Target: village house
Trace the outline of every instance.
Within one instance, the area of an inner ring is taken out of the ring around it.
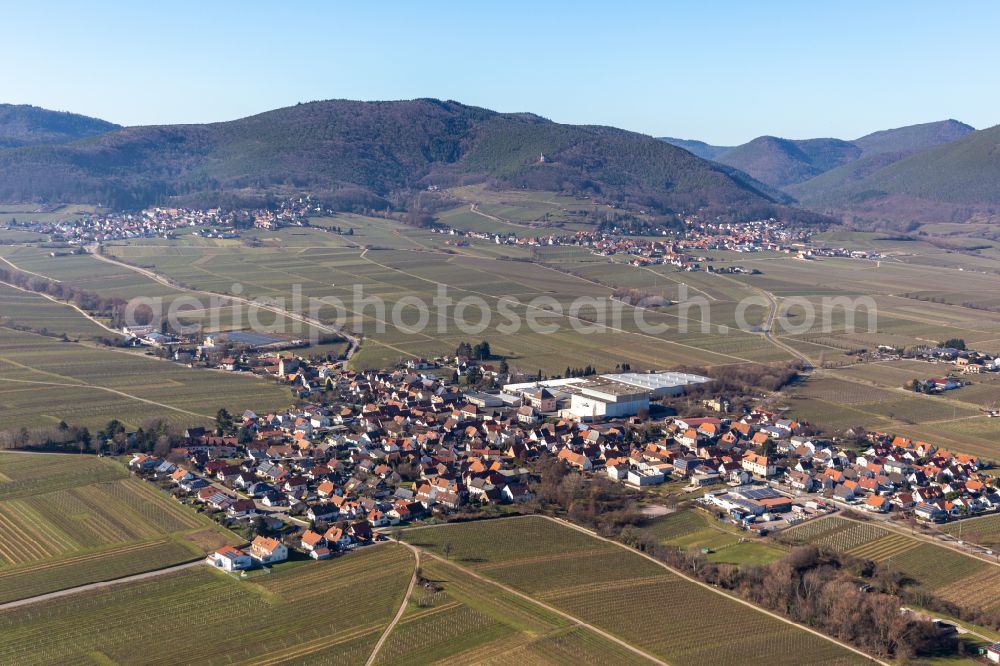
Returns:
[[[774,476],[776,472],[776,465],[766,456],[749,451],[744,454],[741,462],[743,469],[755,476],[761,478],[768,478]]]
[[[257,536],[250,545],[250,556],[262,564],[272,564],[287,560],[288,556],[288,551],[285,545],[276,539],[261,536]]]
[[[241,550],[232,546],[224,546],[208,556],[207,560],[211,565],[229,572],[245,570],[251,568],[252,564],[251,558],[248,554]]]

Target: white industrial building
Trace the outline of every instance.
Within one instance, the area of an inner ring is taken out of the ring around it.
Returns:
[[[505,394],[522,396],[543,387],[552,392],[561,403],[562,413],[568,417],[585,421],[634,416],[640,411],[649,408],[651,400],[683,393],[687,386],[708,382],[710,379],[702,376],[675,372],[659,372],[655,373],[622,373],[608,374],[585,378],[571,378],[504,385],[503,390]]]
[[[582,420],[595,420],[631,416],[636,414],[641,410],[649,408],[651,391],[631,384],[600,378],[577,386],[579,391],[571,396],[570,411],[573,417]]]
[[[691,385],[705,383],[712,380],[706,377],[687,373],[671,372],[656,372],[654,373],[621,373],[600,375],[601,378],[635,386],[648,390],[654,399],[669,395],[680,395]]]

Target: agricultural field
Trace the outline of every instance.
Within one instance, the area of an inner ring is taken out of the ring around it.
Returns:
[[[586,628],[577,626],[561,616],[468,574],[463,569],[438,560],[424,559],[421,567],[423,576],[434,583],[438,591],[419,590],[415,592],[401,621],[394,629],[379,653],[376,664],[424,664],[433,662],[498,664],[523,663],[569,664],[589,663],[639,664],[648,662],[640,656]]]
[[[314,315],[330,324],[346,325],[365,335],[365,343],[354,361],[358,366],[381,367],[409,357],[449,353],[460,342],[478,336],[488,338],[497,325],[507,322],[508,312],[523,324],[513,335],[492,336],[493,350],[507,356],[511,365],[529,371],[561,372],[567,365],[589,363],[609,369],[624,361],[636,368],[656,368],[683,363],[714,365],[737,362],[779,360],[787,356],[756,335],[736,332],[721,338],[714,327],[733,323],[735,305],[724,301],[711,313],[707,330],[703,330],[701,309],[643,313],[647,322],[669,327],[662,336],[641,332],[631,306],[621,305],[621,321],[605,319],[605,329],[592,322],[596,306],[605,307],[613,287],[545,265],[513,260],[525,250],[499,247],[491,256],[480,246],[445,252],[443,237],[382,220],[337,217],[327,224],[357,229],[353,236],[330,235],[309,228],[295,233],[310,235],[302,241],[274,231],[262,247],[204,247],[187,244],[164,247],[133,243],[108,246],[107,253],[151,269],[189,287],[226,294],[238,284],[243,296],[282,298],[299,312],[311,307]],[[420,317],[409,302],[416,297],[429,305],[441,290],[455,301],[471,296],[483,299],[484,309],[474,306],[462,315],[468,324],[464,329],[454,321],[454,306],[442,320],[434,315],[421,331],[411,329]],[[557,323],[555,333],[532,332],[526,324],[530,315],[544,324]],[[675,292],[679,284],[651,273],[641,275],[638,284],[669,282]],[[361,299],[375,296],[383,300],[384,308]],[[571,304],[578,298],[587,299],[578,310],[570,311]],[[547,298],[547,306],[528,305],[535,298]],[[563,315],[549,313],[552,306],[563,309]],[[323,244],[313,243],[314,236],[322,236]],[[301,293],[299,305],[292,298]]]
[[[87,254],[51,257],[46,249],[28,246],[0,247],[0,264],[56,281],[69,283],[76,287],[97,293],[106,297],[121,298],[127,301],[137,299],[165,315],[175,313],[177,321],[184,326],[199,326],[201,331],[242,330],[253,327],[270,332],[305,338],[311,327],[297,320],[282,318],[269,310],[257,309],[251,314],[248,309],[224,298],[194,293],[180,286],[167,286],[129,268],[106,262]],[[135,248],[139,255],[134,262],[139,265],[143,264],[140,258],[144,252],[162,256],[172,252],[164,247],[148,243],[151,239],[137,239]],[[224,295],[235,289],[232,282],[217,291]],[[180,247],[187,247],[185,236],[173,242]],[[239,247],[228,247],[229,251],[236,252]]]
[[[108,245],[107,253],[149,268],[183,285],[225,293],[238,283],[246,296],[291,297],[295,289],[306,299],[333,297],[349,306],[342,309],[320,303],[317,314],[329,323],[346,322],[365,333],[366,341],[355,361],[358,366],[383,366],[409,357],[445,353],[470,336],[451,322],[415,333],[386,323],[395,307],[410,296],[428,300],[443,286],[454,299],[477,295],[486,299],[492,326],[506,321],[500,313],[501,301],[516,298],[523,304],[537,296],[549,296],[565,308],[578,296],[605,299],[615,287],[635,287],[676,299],[684,294],[705,301],[645,313],[647,321],[668,325],[666,332],[647,336],[636,329],[632,309],[625,307],[625,321],[604,333],[580,334],[567,317],[553,317],[563,330],[546,336],[524,330],[490,340],[514,367],[529,371],[561,372],[567,365],[590,363],[602,368],[626,361],[637,369],[683,364],[711,365],[789,360],[789,353],[751,331],[738,331],[736,313],[739,302],[767,290],[781,300],[801,295],[821,306],[819,298],[872,295],[878,304],[877,332],[862,334],[846,330],[844,312],[835,309],[829,324],[801,334],[775,330],[791,346],[814,361],[842,362],[844,350],[858,347],[857,335],[866,336],[868,346],[884,341],[901,344],[963,336],[968,340],[1000,338],[1000,315],[940,304],[924,303],[897,295],[903,287],[927,286],[937,279],[936,269],[897,262],[862,262],[844,259],[803,262],[773,252],[752,255],[718,252],[711,259],[716,265],[739,264],[761,268],[762,276],[729,276],[678,272],[667,265],[640,269],[615,258],[598,257],[578,248],[519,248],[474,241],[465,247],[446,247],[448,237],[381,218],[341,215],[313,220],[314,227],[251,232],[255,246],[235,242],[148,239]],[[459,190],[455,195],[466,201],[477,201],[480,215],[465,205],[441,214],[442,222],[463,228],[533,235],[546,214],[560,209],[566,220],[575,220],[582,203],[567,197],[536,200],[534,194]],[[874,407],[874,415],[863,410],[844,415],[843,423],[856,418],[887,421],[890,410],[906,420],[921,407],[917,403]],[[378,296],[386,302],[386,311],[351,303],[356,284],[366,296]],[[987,277],[954,271],[956,280],[973,288],[985,288]],[[751,326],[762,323],[767,308],[756,305],[741,313]],[[39,272],[54,271],[53,262],[39,257],[25,266]],[[333,226],[354,231],[350,236],[324,232]],[[528,310],[522,305],[511,307],[523,320]],[[399,305],[408,323],[417,316]],[[489,338],[492,328],[488,325],[480,336]],[[499,222],[484,215],[493,215],[509,222]],[[865,324],[863,310],[857,325]],[[31,257],[13,257],[22,263]]]
[[[240,240],[207,239],[183,232],[175,239],[139,239],[105,244],[104,254],[153,271],[176,284],[172,288],[128,268],[85,255],[51,257],[45,247],[0,246],[0,257],[19,268],[111,296],[159,298],[166,307],[192,295],[187,289],[281,299],[288,309],[351,328],[364,336],[364,344],[351,361],[357,368],[384,367],[406,359],[450,353],[464,340],[486,339],[515,371],[560,374],[569,366],[592,365],[602,371],[627,362],[635,369],[787,362],[796,355],[824,367],[783,400],[791,415],[833,432],[859,426],[908,434],[961,451],[997,456],[1000,422],[989,422],[980,410],[1000,401],[1000,376],[970,377],[971,385],[943,396],[916,395],[900,389],[905,381],[946,373],[950,367],[923,363],[857,364],[848,351],[883,344],[906,346],[959,337],[983,351],[1000,351],[1000,303],[996,296],[1000,255],[956,255],[928,243],[881,240],[878,235],[835,231],[823,235],[824,241],[889,252],[891,258],[877,262],[832,257],[802,262],[785,253],[712,251],[707,261],[720,268],[738,265],[761,270],[757,276],[680,272],[669,266],[635,267],[626,256],[600,257],[581,247],[514,247],[476,239],[463,246],[448,245],[449,236],[378,217],[342,214],[310,220],[312,226],[246,231]],[[457,205],[439,214],[441,223],[460,228],[524,236],[571,230],[610,213],[585,200],[545,193],[493,191],[480,186],[449,190]],[[71,310],[44,310],[37,300],[0,291],[0,303],[19,322],[87,339],[96,333],[94,323],[73,319]],[[640,330],[634,307],[622,305],[615,320],[613,307],[600,328],[596,308],[607,306],[615,288],[633,288],[688,302],[642,311],[645,322],[666,327],[657,333]],[[201,295],[197,306],[184,308],[182,319],[213,331],[250,327],[246,309]],[[815,306],[819,320],[802,332],[790,327],[804,322],[796,308],[773,326],[778,345],[759,334],[769,310],[762,295],[769,294],[784,308],[802,301]],[[455,301],[474,296],[485,303],[464,309],[465,328],[456,324],[454,305],[439,319],[433,309],[427,325],[414,330],[421,317],[412,304],[414,298],[430,304],[442,289]],[[859,306],[853,329],[842,306],[826,307],[826,298],[869,299],[877,315],[869,331],[867,305]],[[308,326],[258,311],[259,324],[287,334],[308,332]],[[553,326],[556,332],[534,332],[525,324],[530,316]],[[496,331],[512,315],[522,324],[513,333]],[[975,301],[988,309],[965,308],[964,301]],[[741,310],[747,297],[757,302]],[[378,296],[382,305],[363,300]]]
[[[898,428],[898,434],[917,440],[923,440],[956,451],[979,455],[990,460],[1000,460],[1000,419],[989,418],[983,414],[969,418],[920,424]]]
[[[155,664],[197,663],[202,664],[267,664],[290,663],[364,664],[378,639],[400,605],[415,563],[412,554],[402,546],[386,543],[327,561],[287,568],[243,582],[213,569],[199,566],[145,580],[76,594],[68,597],[0,611],[0,663],[25,665],[108,663]],[[149,649],[153,645],[181,638],[179,645],[163,649]]]
[[[687,580],[628,549],[540,517],[530,517],[456,524],[404,531],[406,541],[442,556],[445,544],[450,544],[450,562],[513,588],[607,632],[672,664],[798,664],[805,653],[812,664],[847,664],[868,662],[833,642],[815,636]],[[721,643],[712,638],[723,623],[731,640]]]
[[[785,403],[796,417],[832,431],[842,431],[859,425],[875,430],[901,431],[910,428],[939,423],[946,428],[960,425],[966,421],[986,420],[985,414],[971,404],[957,400],[962,389],[943,396],[919,394],[902,390],[901,385],[874,385],[852,380],[847,368],[812,375],[785,393]]]
[[[68,304],[56,303],[38,294],[10,287],[0,284],[0,316],[11,325],[29,328],[35,330],[63,334],[72,339],[89,340],[114,337],[109,331],[84,316]]]
[[[448,194],[469,204],[476,204],[476,209],[499,220],[491,220],[495,223],[502,221],[515,225],[534,227],[593,228],[594,218],[606,211],[614,211],[609,206],[596,204],[587,198],[578,198],[554,193],[519,190],[493,190],[482,185],[471,185],[447,190]]]
[[[693,508],[683,510],[654,519],[640,529],[644,532],[652,536],[660,543],[686,549],[691,548],[701,549],[706,548],[710,550],[707,556],[710,561],[737,564],[765,564],[781,558],[787,551],[761,540],[752,540],[747,537],[747,533],[739,531],[727,524],[719,521],[701,509]]]
[[[255,378],[217,371],[194,369],[130,352],[79,344],[37,334],[0,328],[0,409],[4,414],[3,429],[57,425],[60,421],[93,429],[103,427],[110,419],[118,419],[132,428],[153,417],[161,417],[178,426],[207,425],[221,406],[239,414],[247,408],[264,411],[288,407],[292,397],[287,388]]]
[[[944,525],[942,530],[962,540],[995,549],[1000,547],[1000,513],[986,516],[962,520]]]
[[[40,222],[54,222],[64,219],[75,219],[80,217],[85,213],[91,213],[95,210],[94,206],[75,204],[71,204],[59,206],[39,206],[35,204],[23,204],[1,203],[0,208],[0,224],[6,224],[14,220],[21,222],[35,221]]]
[[[977,558],[870,523],[864,523],[834,516],[809,522],[786,531],[784,535],[799,543],[808,543],[827,547],[856,557],[881,563],[902,574],[909,584],[919,586],[959,606],[978,609],[990,609],[1000,607],[994,582],[1000,582],[1000,567]]]
[[[981,574],[993,569],[993,565],[946,548],[928,543],[922,543],[913,548],[891,558],[891,566],[927,589],[935,590],[962,580],[970,583],[981,578]]]
[[[786,531],[785,535],[800,543],[806,543],[827,547],[840,552],[850,552],[854,549],[864,546],[876,540],[891,534],[889,530],[873,523],[856,521],[834,516],[811,521]]]
[[[462,205],[453,209],[442,211],[438,217],[440,223],[449,227],[465,231],[506,234],[510,233],[523,234],[535,231],[525,225],[499,221],[471,210],[470,205]]]
[[[179,504],[148,483],[130,477],[122,465],[110,459],[76,455],[9,453],[0,453],[0,529],[5,537],[0,542],[0,603],[102,580],[107,580],[196,559],[212,548],[235,542],[236,537],[216,525],[213,521]]]
[[[0,227],[0,242],[9,243],[36,243],[45,242],[49,239],[46,235],[30,231]],[[0,216],[4,216],[1,212]]]
[[[986,411],[1000,407],[1000,376],[996,373],[960,374],[952,364],[909,360],[846,364],[841,367],[828,367],[814,373],[785,392],[783,404],[797,417],[832,432],[842,431],[856,426],[896,433],[915,439],[922,439],[947,448],[991,458],[1000,456],[996,442],[1000,434],[1000,424],[987,416]],[[923,380],[951,374],[965,385],[938,395],[917,394],[903,387],[914,379]],[[866,342],[857,339],[854,346],[871,348],[876,342],[875,338]],[[832,342],[828,337],[814,339]]]

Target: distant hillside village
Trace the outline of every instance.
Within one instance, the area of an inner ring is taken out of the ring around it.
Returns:
[[[589,248],[595,255],[609,257],[619,255],[629,256],[634,266],[671,265],[686,271],[752,273],[760,271],[739,266],[714,267],[706,251],[717,250],[747,253],[767,251],[792,254],[803,261],[820,257],[845,257],[859,259],[883,259],[884,255],[878,252],[819,246],[811,243],[812,231],[774,219],[739,222],[708,222],[690,215],[676,228],[643,227],[638,231],[626,226],[598,225],[592,230],[568,233],[557,231],[546,233],[546,227],[539,225],[535,234],[497,233],[457,229],[432,221],[427,230],[448,236],[444,246],[463,246],[472,238],[500,244],[533,247],[552,246],[576,246]],[[335,211],[313,200],[311,195],[283,201],[272,208],[236,209],[215,208],[201,209],[154,207],[135,212],[86,213],[77,218],[57,221],[32,221],[30,212],[8,223],[8,227],[48,235],[50,242],[71,247],[83,247],[96,243],[154,237],[173,238],[183,229],[208,238],[237,240],[246,229],[277,229],[289,226],[307,226],[311,216],[335,215]]]
[[[841,257],[872,260],[883,259],[881,252],[811,245],[811,231],[793,227],[774,219],[745,222],[705,223],[693,217],[685,220],[680,233],[643,229],[644,235],[635,235],[629,229],[614,227],[569,233],[537,234],[498,233],[461,230],[445,226],[433,226],[432,231],[448,236],[445,245],[460,246],[467,244],[466,238],[489,241],[496,244],[536,247],[573,246],[589,248],[595,255],[607,257],[622,255],[632,257],[630,263],[635,266],[670,265],[682,270],[733,273],[757,273],[761,271],[740,266],[716,267],[710,264],[711,258],[704,253],[713,249],[742,253],[753,253],[767,251],[791,254],[804,261],[820,257]],[[648,237],[656,233],[668,238],[662,240]]]
[[[241,230],[254,228],[271,229],[306,224],[310,216],[334,213],[306,196],[297,199],[282,201],[273,208],[235,209],[216,208],[202,209],[155,207],[133,212],[86,213],[76,218],[52,222],[32,222],[30,213],[25,213],[22,220],[9,223],[11,227],[48,235],[51,241],[80,246],[109,241],[159,237],[172,239],[179,230],[195,228],[196,235],[224,239],[239,239]]]

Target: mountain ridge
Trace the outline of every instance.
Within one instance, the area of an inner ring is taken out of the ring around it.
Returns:
[[[907,154],[852,178],[841,178],[842,174],[830,172],[825,177],[838,176],[837,181],[816,189],[805,183],[794,191],[813,207],[833,211],[847,211],[851,214],[876,216],[882,219],[899,221],[904,214],[907,220],[926,221],[951,215],[949,221],[960,221],[978,212],[985,212],[994,216],[1000,213],[1000,125],[966,134],[959,139],[923,150]],[[898,211],[893,211],[890,202],[894,202]]]
[[[849,180],[854,170],[849,166],[857,160],[876,155],[895,154],[899,160],[908,154],[953,141],[976,129],[953,118],[877,131],[852,140],[830,138],[794,139],[765,135],[734,147],[714,146],[701,141],[663,137],[664,141],[686,149],[700,156],[738,169],[769,186],[783,190],[797,198],[803,192],[814,192],[826,184]],[[842,175],[822,180],[824,174],[837,169],[843,169]],[[884,157],[867,163],[886,165],[888,160]],[[814,179],[819,179],[812,186],[797,187],[803,183],[807,183]]]
[[[864,156],[888,152],[910,153],[953,141],[969,133],[976,131],[972,126],[953,119],[924,123],[877,131],[850,141],[861,149]]]
[[[169,201],[217,205],[304,192],[319,193],[341,208],[401,206],[408,194],[435,184],[443,187],[470,182],[487,182],[498,186],[579,193],[662,212],[725,211],[739,210],[748,215],[779,215],[788,197],[755,185],[753,180],[648,136],[610,127],[563,125],[529,113],[502,113],[445,100],[421,99],[385,102],[330,100],[305,103],[221,123],[127,127],[68,143],[0,150],[0,201],[74,201],[128,208]]]
[[[69,112],[54,111],[30,105],[20,105],[0,103],[0,148],[13,148],[34,145],[61,143],[97,135],[120,128],[119,125],[103,120]]]

